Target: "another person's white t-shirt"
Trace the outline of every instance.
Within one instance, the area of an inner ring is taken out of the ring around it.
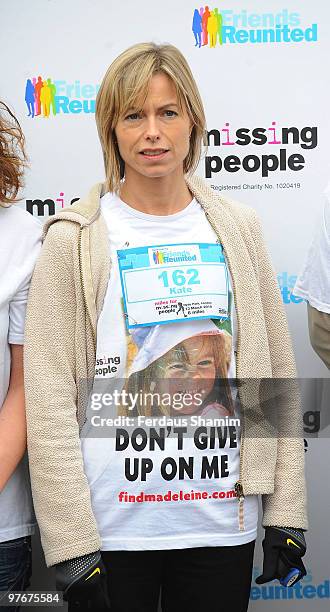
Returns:
[[[293,291],[294,295],[301,297],[308,301],[311,306],[321,312],[330,314],[330,198],[328,192],[327,197],[322,211],[318,221],[317,230],[310,246],[304,266],[297,280]]]
[[[214,430],[215,440],[210,443],[210,427],[207,444],[205,435],[195,438],[197,426],[187,432],[175,432],[175,426],[167,427],[170,417],[166,417],[167,421],[160,442],[151,447],[149,438],[147,446],[142,451],[131,443],[127,444],[125,430],[130,437],[135,428],[116,426],[100,430],[93,424],[105,414],[117,418],[118,408],[97,410],[95,403],[89,406],[81,441],[85,470],[89,482],[93,509],[102,541],[102,550],[150,550],[243,544],[256,538],[258,507],[257,496],[247,496],[239,519],[239,503],[233,488],[239,477],[240,449],[240,428],[232,426]],[[96,364],[93,397],[117,380],[128,389],[135,374],[143,385],[151,372],[178,371],[185,367],[197,366],[201,371],[222,366],[217,360],[226,361],[226,377],[235,379],[235,355],[237,340],[237,321],[230,281],[231,316],[225,325],[217,325],[214,319],[188,320],[137,328],[127,333],[122,302],[122,292],[116,250],[151,245],[181,245],[191,243],[217,243],[218,239],[199,203],[194,199],[183,211],[167,216],[149,215],[134,209],[114,195],[108,193],[101,199],[101,209],[108,228],[112,265],[109,283],[97,329]],[[228,415],[239,416],[239,406],[226,404],[226,395],[216,397],[215,387],[211,388],[199,416],[212,419]],[[184,413],[172,409],[171,416],[185,418]],[[182,353],[189,355],[189,365],[182,364]]]
[[[10,377],[10,344],[24,344],[24,324],[29,285],[31,277],[40,248],[42,227],[41,223],[23,210],[14,205],[7,208],[0,206],[0,411],[7,393]],[[25,455],[0,494],[0,542],[11,540],[31,534],[34,530],[35,520],[33,509],[28,469],[27,455]]]

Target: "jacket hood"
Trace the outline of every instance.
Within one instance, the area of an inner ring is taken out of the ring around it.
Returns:
[[[92,187],[87,195],[80,199],[71,206],[65,208],[60,212],[48,218],[43,227],[43,239],[44,239],[50,226],[55,222],[63,220],[76,223],[83,227],[91,224],[100,214],[100,199],[106,191],[104,183],[97,183]]]
[[[43,239],[44,239],[50,226],[54,223],[61,220],[77,223],[82,227],[90,225],[100,214],[100,199],[106,192],[106,188],[105,183],[99,183],[95,184],[90,190],[88,194],[76,202],[71,206],[65,208],[60,212],[47,219],[43,227]],[[219,197],[207,184],[202,178],[195,175],[189,176],[185,175],[185,180],[188,187],[194,196],[206,211],[209,207],[208,201],[212,199],[216,200],[219,205]]]

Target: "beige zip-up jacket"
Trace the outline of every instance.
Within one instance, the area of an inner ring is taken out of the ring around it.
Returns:
[[[44,243],[32,280],[27,311],[25,353],[26,401],[29,458],[34,502],[47,566],[100,549],[100,539],[92,507],[87,479],[84,472],[79,433],[84,422],[87,400],[94,377],[97,322],[102,306],[111,270],[107,228],[99,209],[103,184],[96,184],[88,196],[48,220],[44,228]],[[273,379],[294,379],[296,373],[289,333],[280,293],[262,235],[260,224],[254,210],[216,195],[200,177],[185,177],[189,188],[203,208],[223,247],[231,274],[238,322],[237,377],[243,380],[252,378],[258,388],[258,379]],[[260,406],[242,384],[240,395],[245,423],[240,455],[239,496],[238,507],[244,506],[244,495],[261,494],[263,503],[263,524],[307,528],[303,437],[285,429],[288,423],[300,426],[299,402],[295,393],[279,395],[275,402],[276,416],[282,424],[285,434],[277,435],[261,418]]]

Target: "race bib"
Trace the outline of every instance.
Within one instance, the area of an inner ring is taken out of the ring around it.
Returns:
[[[208,319],[229,319],[229,281],[227,267],[221,244],[211,243],[187,243],[184,244],[155,245],[117,250],[126,324],[128,329],[185,320]]]

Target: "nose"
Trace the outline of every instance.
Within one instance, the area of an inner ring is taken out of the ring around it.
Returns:
[[[145,133],[145,138],[146,140],[150,140],[152,142],[159,140],[160,136],[160,132],[157,120],[158,119],[154,116],[149,116],[147,119]]]
[[[198,379],[202,378],[200,370],[198,366],[198,364],[190,364],[185,364],[186,373],[185,371],[186,376],[194,380],[194,379]]]

